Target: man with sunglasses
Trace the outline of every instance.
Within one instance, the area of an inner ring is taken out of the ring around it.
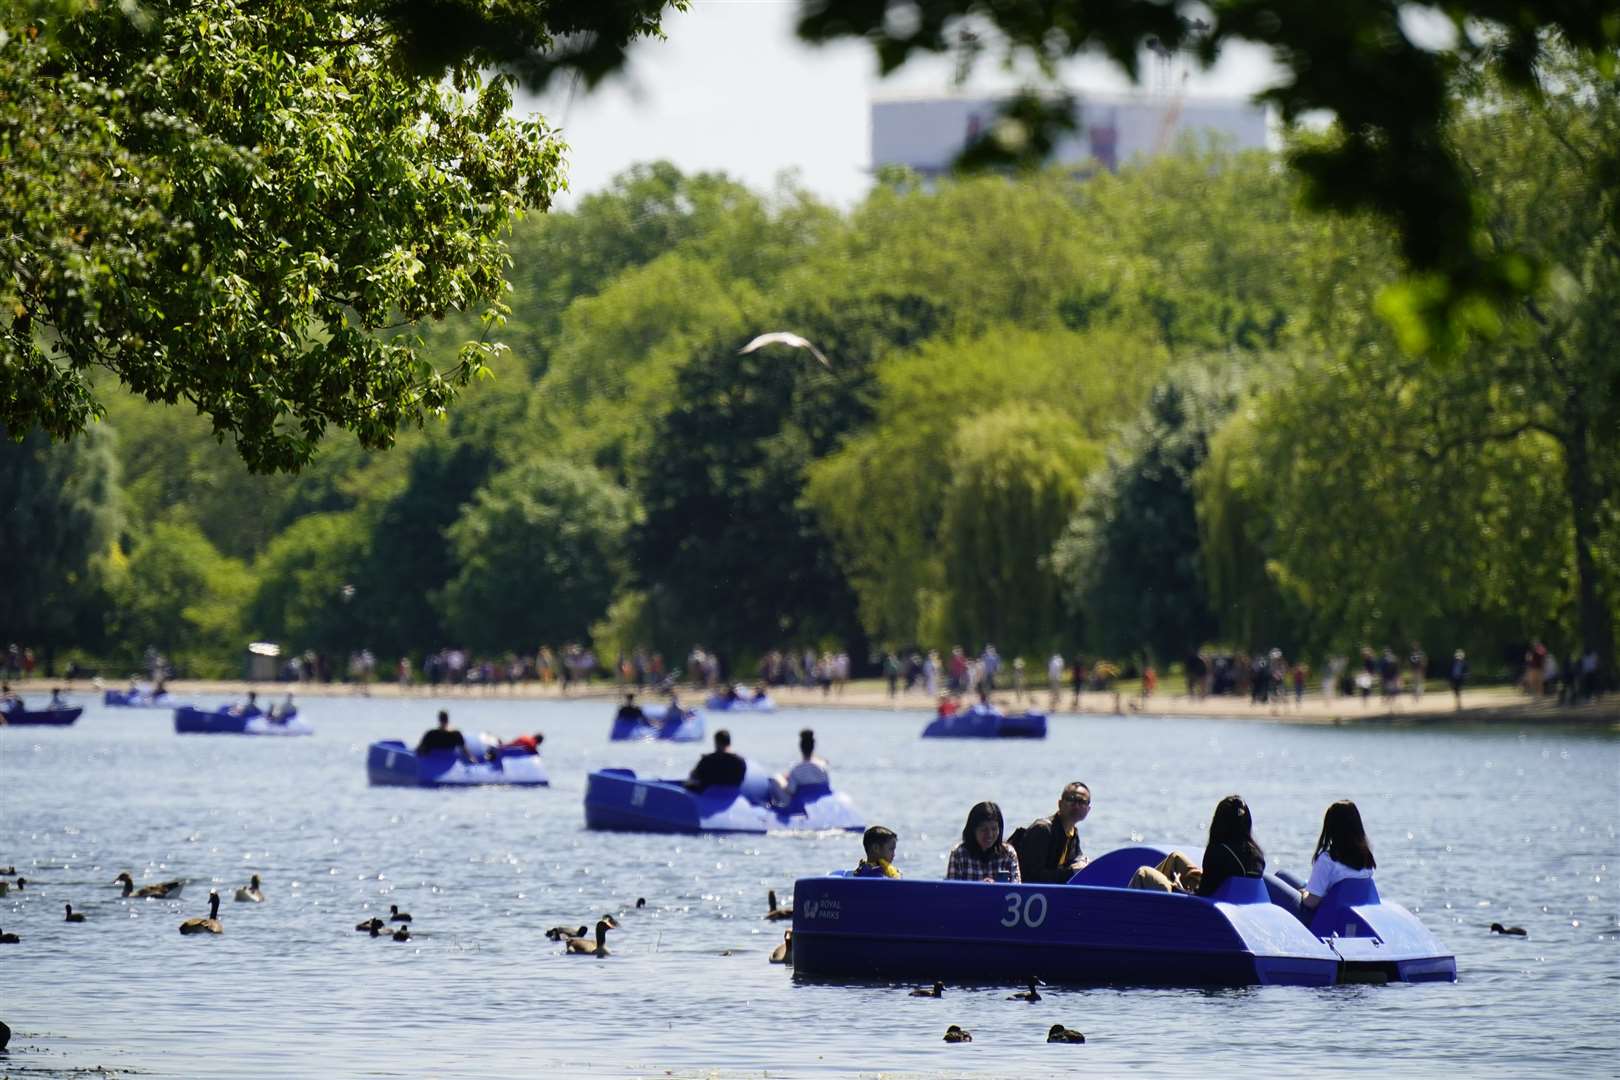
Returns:
[[[1076,826],[1090,813],[1091,797],[1089,786],[1076,780],[1066,785],[1061,794],[1054,814],[1037,820],[1014,831],[1008,840],[1018,853],[1023,883],[1065,884],[1072,875],[1088,862],[1081,850]]]

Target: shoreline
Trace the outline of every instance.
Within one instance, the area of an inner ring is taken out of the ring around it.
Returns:
[[[1060,694],[1057,709],[1046,710],[1051,701],[1048,691],[1025,692],[1019,701],[1011,690],[996,691],[991,700],[1006,711],[1047,711],[1050,716],[1123,715],[1143,718],[1198,717],[1312,725],[1467,724],[1522,723],[1620,729],[1620,695],[1569,707],[1548,699],[1533,701],[1514,688],[1495,687],[1464,691],[1459,708],[1448,691],[1431,692],[1418,699],[1406,693],[1387,701],[1377,694],[1367,699],[1309,694],[1298,705],[1292,699],[1263,706],[1238,697],[1202,697],[1162,693],[1146,700],[1135,694],[1089,691],[1082,694],[1076,709],[1069,689]],[[558,684],[529,683],[484,685],[401,686],[396,683],[292,683],[239,680],[173,680],[168,683],[172,697],[182,702],[187,694],[216,694],[243,697],[252,690],[273,701],[290,692],[297,698],[350,698],[363,696],[409,700],[558,700],[616,701],[624,690],[601,682],[563,694]],[[775,687],[769,692],[782,711],[817,708],[933,713],[934,702],[920,690],[890,697],[882,680],[859,680],[825,695],[819,688]],[[58,685],[67,693],[96,695],[124,684],[36,679],[13,682],[16,692],[36,694]],[[708,695],[700,688],[682,687],[679,693],[689,707]]]

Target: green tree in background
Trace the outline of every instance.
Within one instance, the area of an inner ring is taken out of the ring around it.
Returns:
[[[154,401],[192,404],[258,470],[294,469],[308,461],[328,424],[351,429],[368,448],[389,446],[398,427],[440,412],[491,355],[487,342],[472,342],[442,371],[427,360],[399,324],[497,304],[507,260],[502,239],[516,213],[546,206],[558,185],[561,148],[540,123],[513,121],[507,79],[482,80],[477,62],[456,62],[444,82],[413,75],[386,57],[394,40],[381,8],[335,2],[265,4],[210,0],[202,5],[147,2],[130,17],[119,4],[62,10],[43,35],[26,32],[13,12],[0,28],[0,213],[11,225],[0,233],[0,421],[19,434],[39,425],[57,439],[76,433],[102,408],[91,368],[109,369],[133,392]]]
[[[0,626],[10,642],[42,648],[47,671],[58,650],[73,645],[95,648],[103,643],[104,633],[99,607],[107,568],[105,564],[117,527],[117,468],[112,433],[98,427],[73,444],[54,446],[38,431],[13,442],[0,427],[0,550],[5,569],[0,587]]]
[[[1182,660],[1213,637],[1217,628],[1203,568],[1193,480],[1208,454],[1208,440],[1237,403],[1244,388],[1244,368],[1227,357],[1223,362],[1186,363],[1171,371],[1155,389],[1139,417],[1117,436],[1107,469],[1089,483],[1085,500],[1054,550],[1053,566],[1067,584],[1072,607],[1081,617],[1088,646],[1107,655],[1124,656],[1146,647],[1161,665]]]
[[[288,644],[295,650],[312,649],[339,657],[366,644],[361,635],[354,582],[364,556],[371,523],[357,512],[307,514],[274,538],[253,567],[257,582],[245,619],[254,636]]]
[[[168,657],[182,673],[196,678],[237,676],[246,642],[240,618],[252,599],[256,582],[245,563],[219,554],[196,526],[183,522],[160,522],[152,526],[131,553],[126,570],[114,587],[118,616],[114,630],[125,660],[134,671],[143,650],[151,646]]]
[[[951,480],[944,494],[940,538],[944,576],[945,627],[954,641],[993,642],[1006,656],[1041,653],[1073,635],[1065,632],[1061,581],[1049,561],[1051,549],[1079,505],[1087,476],[1103,464],[1103,452],[1071,418],[1046,406],[1010,404],[962,422],[951,440]]]
[[[483,651],[531,651],[540,643],[586,638],[590,624],[604,612],[625,573],[624,541],[634,515],[632,497],[596,470],[562,460],[535,459],[493,476],[446,533],[455,570],[439,597],[447,627],[456,640]]]

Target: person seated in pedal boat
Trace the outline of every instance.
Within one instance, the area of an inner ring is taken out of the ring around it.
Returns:
[[[249,690],[245,704],[234,705],[228,710],[231,715],[251,718],[261,715],[262,711],[257,704],[257,693]]]
[[[1140,867],[1129,883],[1130,887],[1186,892],[1205,897],[1212,896],[1227,879],[1234,877],[1262,877],[1265,867],[1264,853],[1252,836],[1252,815],[1241,796],[1229,795],[1219,803],[1212,818],[1203,863],[1195,866],[1182,852],[1173,851],[1156,867]]]
[[[946,879],[951,880],[983,882],[1021,882],[1021,871],[1017,852],[1004,841],[1004,819],[998,804],[985,800],[971,808],[962,832],[962,840],[953,847],[949,855]]]
[[[901,878],[901,873],[893,866],[897,845],[897,833],[883,826],[874,825],[866,829],[862,839],[864,856],[853,871],[853,876],[864,877]]]
[[[827,763],[815,755],[815,737],[812,729],[803,729],[799,734],[799,747],[802,759],[784,775],[780,774],[771,777],[769,783],[772,801],[784,805],[789,802],[800,788],[809,785],[829,785]]]
[[[1091,793],[1085,782],[1073,781],[1062,790],[1054,813],[1015,830],[1009,838],[1009,843],[1018,852],[1022,879],[1026,883],[1064,884],[1088,862],[1082,852],[1076,826],[1087,817],[1091,806]]]
[[[69,703],[62,697],[62,692],[60,688],[53,688],[47,706],[47,710],[65,710],[71,707]]]
[[[727,730],[721,728],[713,735],[714,751],[701,756],[684,785],[691,791],[700,792],[715,787],[738,787],[743,783],[747,768],[745,760],[730,750],[731,738]]]
[[[268,719],[273,722],[280,723],[285,723],[296,710],[293,700],[293,695],[288,693],[283,702],[278,705],[272,705],[268,714]]]
[[[635,724],[648,722],[645,714],[641,707],[635,702],[635,695],[632,691],[624,694],[624,701],[617,711],[615,720]]]
[[[1341,880],[1373,877],[1376,864],[1358,809],[1351,800],[1340,800],[1330,805],[1325,814],[1321,833],[1316,846],[1308,882],[1302,891],[1302,905],[1308,910],[1314,910],[1331,887]]]
[[[457,753],[470,763],[473,759],[467,749],[465,739],[460,731],[449,726],[449,718],[447,710],[439,710],[437,720],[437,727],[424,733],[414,751],[419,755],[448,751]]]

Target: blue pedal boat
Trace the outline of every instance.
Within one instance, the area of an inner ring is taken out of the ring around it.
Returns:
[[[14,709],[7,711],[0,711],[0,723],[9,726],[70,726],[82,715],[83,707],[71,707],[42,710]]]
[[[232,734],[262,736],[284,736],[311,735],[315,732],[312,726],[298,717],[296,708],[274,717],[259,711],[236,713],[229,708],[207,710],[182,705],[174,710],[175,731],[181,734]]]
[[[1358,925],[1382,925],[1394,936],[1383,945],[1344,946],[1345,936],[1323,938],[1274,897],[1274,890],[1293,891],[1277,878],[1231,878],[1210,898],[1123,887],[1138,866],[1158,863],[1166,850],[1136,846],[1112,852],[1088,865],[1063,886],[856,878],[845,872],[795,882],[793,957],[797,974],[818,976],[939,979],[965,982],[1020,981],[1033,976],[1054,983],[1176,986],[1329,985],[1371,974],[1414,981],[1455,979],[1455,962],[1409,913],[1395,905]],[[1364,958],[1367,951],[1387,947],[1407,957]]]
[[[103,705],[109,707],[148,708],[174,708],[171,697],[167,692],[156,694],[137,689],[138,690],[108,690],[104,692]]]
[[[702,717],[694,710],[680,710],[680,720],[672,724],[667,722],[668,706],[644,706],[642,711],[647,721],[628,721],[615,716],[610,732],[610,741],[660,740],[678,742],[700,741],[704,736],[704,725]]]
[[[771,696],[766,694],[755,697],[730,697],[724,694],[717,694],[709,697],[705,703],[705,709],[712,711],[771,713],[776,712],[776,704]]]
[[[1030,712],[1007,714],[992,706],[977,704],[950,715],[937,717],[924,728],[923,737],[951,738],[1045,738],[1047,734],[1047,718],[1045,714]]]
[[[503,753],[498,750],[492,760],[482,758],[483,751],[494,747],[474,741],[468,748],[479,760],[471,764],[454,751],[439,751],[420,755],[400,740],[386,740],[369,744],[367,760],[367,772],[369,785],[438,788],[488,786],[549,786],[549,778],[539,754],[514,751]]]
[[[862,816],[847,795],[835,792],[825,785],[801,786],[786,805],[775,805],[769,799],[767,777],[751,763],[740,787],[716,787],[696,793],[685,788],[680,780],[639,778],[632,770],[613,768],[590,772],[584,798],[587,829],[688,834],[836,830],[859,831],[866,827]]]

